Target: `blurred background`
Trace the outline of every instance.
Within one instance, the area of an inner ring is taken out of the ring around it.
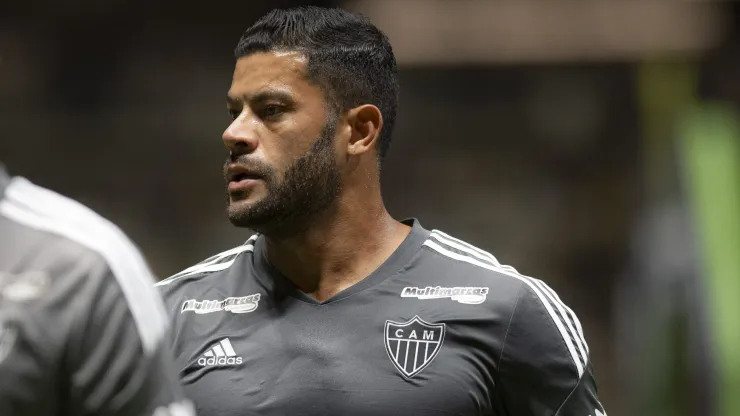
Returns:
[[[740,7],[733,2],[650,0],[480,0],[234,1],[200,2],[123,0],[62,2],[35,0],[0,3],[0,158],[11,172],[78,199],[118,223],[142,248],[160,279],[242,242],[250,233],[230,227],[224,213],[224,187],[220,171],[226,152],[219,137],[230,121],[224,101],[234,63],[232,51],[244,29],[270,8],[309,4],[343,7],[366,14],[389,35],[401,68],[402,92],[396,134],[382,174],[387,205],[396,218],[415,216],[428,228],[438,228],[493,252],[501,261],[548,282],[580,316],[588,339],[603,402],[610,415],[740,415],[740,169]]]

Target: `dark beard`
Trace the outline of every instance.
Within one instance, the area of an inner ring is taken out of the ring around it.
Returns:
[[[300,157],[285,170],[282,181],[278,179],[275,170],[266,165],[259,169],[267,189],[267,195],[250,206],[243,208],[228,208],[229,220],[234,226],[248,228],[276,239],[284,239],[305,231],[318,216],[330,209],[338,197],[341,189],[340,174],[334,157],[334,123],[328,122],[324,127],[320,137],[307,152]]]

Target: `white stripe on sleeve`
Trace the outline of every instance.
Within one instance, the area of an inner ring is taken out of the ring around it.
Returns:
[[[90,209],[77,202],[46,189],[37,186],[22,178],[14,178],[6,190],[5,197],[0,204],[0,213],[12,220],[32,228],[63,236],[100,254],[107,263],[123,293],[133,317],[141,339],[143,350],[147,355],[153,352],[166,331],[167,320],[162,300],[153,285],[154,279],[143,257],[138,250],[119,228]]]
[[[450,258],[471,264],[507,275],[517,279],[524,283],[534,292],[541,302],[555,324],[567,347],[577,371],[579,379],[584,371],[584,366],[579,355],[563,322],[553,309],[550,303],[538,287],[529,278],[499,267],[487,263],[468,255],[463,255],[445,248],[430,238],[424,244],[424,245]]]

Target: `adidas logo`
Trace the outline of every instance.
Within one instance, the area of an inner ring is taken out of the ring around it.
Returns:
[[[235,352],[228,338],[224,338],[204,353],[202,357],[197,360],[198,364],[202,366],[215,366],[236,365],[240,365],[243,361],[241,357],[237,357]]]

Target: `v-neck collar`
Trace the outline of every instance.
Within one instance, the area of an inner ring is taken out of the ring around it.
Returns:
[[[360,281],[323,302],[319,302],[302,291],[272,265],[267,258],[265,237],[260,235],[255,244],[254,268],[257,273],[256,277],[268,290],[278,294],[287,295],[306,303],[317,305],[326,305],[351,296],[378,284],[390,277],[405,266],[421,248],[424,242],[429,236],[430,232],[422,227],[417,219],[411,218],[401,222],[411,227],[411,231],[404,240],[385,262],[369,275]]]

